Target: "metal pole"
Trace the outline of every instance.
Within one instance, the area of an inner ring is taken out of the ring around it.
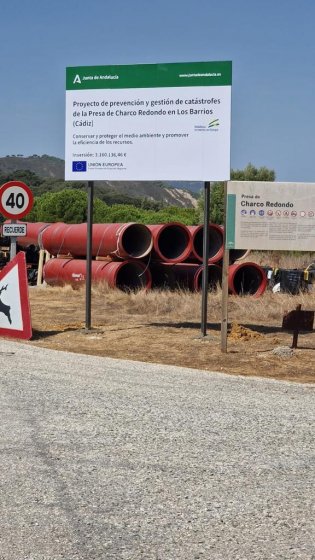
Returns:
[[[14,236],[13,235],[10,239],[10,260],[14,260],[13,259],[16,255],[17,238]],[[13,219],[11,220],[11,224],[16,224],[17,222],[17,220]]]
[[[224,232],[223,236],[224,248],[223,264],[222,275],[222,295],[221,318],[221,353],[227,353],[227,340],[228,318],[228,278],[229,256],[229,251],[226,247],[227,212],[227,181],[224,184]]]
[[[88,331],[91,329],[91,303],[92,267],[92,240],[93,218],[93,207],[94,185],[94,181],[88,181],[88,195],[87,218],[87,243],[86,252],[87,256],[86,265],[86,309],[85,326],[85,330]]]
[[[205,337],[207,332],[207,314],[208,292],[208,269],[209,247],[209,230],[210,208],[210,182],[204,182],[204,219],[203,242],[203,263],[202,286],[202,299],[201,322],[201,336]]]

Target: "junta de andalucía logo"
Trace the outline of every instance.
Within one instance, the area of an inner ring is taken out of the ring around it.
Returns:
[[[218,127],[220,123],[219,124],[219,120],[218,118],[213,120],[208,124],[208,128],[216,128]]]

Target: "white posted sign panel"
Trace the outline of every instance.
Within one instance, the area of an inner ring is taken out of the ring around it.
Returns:
[[[17,223],[19,224],[13,223],[6,223],[8,224],[3,224],[2,229],[2,236],[5,237],[15,236],[18,237],[26,236],[27,234],[27,224],[25,223]]]
[[[77,67],[67,68],[66,84],[66,180],[196,180],[204,181],[227,180],[230,176],[230,139],[232,62],[199,62],[191,63],[146,64],[141,65]]]
[[[227,206],[226,245],[228,249],[286,250],[309,251],[315,251],[315,183],[246,182],[230,181],[228,185],[227,194]]]

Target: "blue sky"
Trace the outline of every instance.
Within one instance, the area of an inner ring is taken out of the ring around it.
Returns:
[[[233,60],[231,168],[242,168],[250,162],[257,166],[266,166],[275,170],[277,181],[315,181],[314,131],[315,127],[315,2],[311,0],[197,0],[193,1],[181,0],[67,0],[1,0],[0,111],[0,156],[11,154],[47,154],[64,158],[65,86],[65,68],[69,66],[224,60]]]

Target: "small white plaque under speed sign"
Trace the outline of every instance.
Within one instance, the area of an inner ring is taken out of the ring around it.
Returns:
[[[33,207],[33,193],[27,185],[20,181],[10,181],[1,186],[0,191],[0,213],[6,217],[14,220],[19,219],[27,215]]]
[[[25,223],[12,223],[8,224],[3,224],[2,229],[2,236],[5,237],[9,237],[13,236],[18,237],[26,236],[27,234],[27,224]]]

